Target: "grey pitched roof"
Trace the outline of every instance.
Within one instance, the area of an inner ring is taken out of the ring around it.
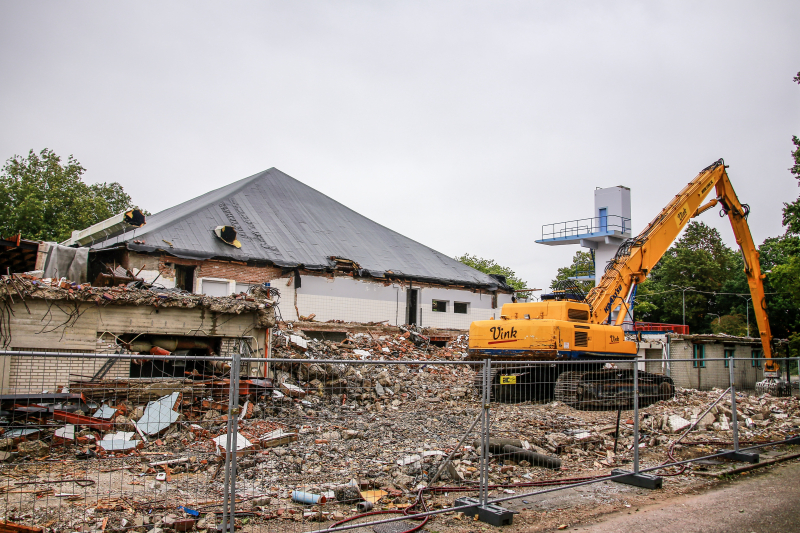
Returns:
[[[150,216],[145,226],[107,239],[91,246],[96,249],[124,244],[131,250],[146,252],[161,250],[178,257],[197,259],[222,258],[244,261],[267,261],[282,267],[304,267],[310,270],[332,268],[335,264],[331,257],[346,258],[359,264],[363,274],[382,278],[387,272],[404,278],[495,288],[504,287],[496,279],[372,221],[308,186],[276,169],[271,168]],[[221,225],[234,226],[242,246],[238,249],[224,243],[214,235],[213,229]]]

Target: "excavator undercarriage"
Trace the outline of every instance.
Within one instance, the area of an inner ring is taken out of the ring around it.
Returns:
[[[605,368],[599,363],[581,364],[582,369],[577,371],[558,364],[527,365],[523,364],[499,364],[492,367],[490,396],[493,401],[509,403],[558,401],[576,409],[597,411],[633,408],[633,371],[630,364],[619,363],[620,368]],[[639,370],[638,374],[639,394],[639,407],[645,407],[658,401],[672,398],[676,391],[671,377]],[[480,394],[482,376],[478,374],[475,380],[476,389]]]

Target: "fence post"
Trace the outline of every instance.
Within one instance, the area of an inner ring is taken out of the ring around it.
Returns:
[[[481,461],[480,490],[480,505],[484,508],[488,500],[488,465],[489,443],[489,406],[491,399],[491,359],[484,360],[483,377],[483,381],[484,385],[483,390],[482,409],[483,415],[481,441],[482,452]]]
[[[639,412],[638,357],[633,359],[633,370],[632,374],[633,382],[633,393],[632,397],[633,401],[634,420],[633,441],[633,472],[629,472],[621,469],[616,469],[612,470],[611,474],[617,476],[622,476],[613,480],[617,482],[649,489],[657,489],[662,487],[663,481],[661,477],[648,474],[639,473],[639,445],[640,441],[639,422]]]
[[[235,531],[236,481],[236,463],[237,459],[236,455],[238,439],[239,391],[239,377],[241,365],[241,353],[244,349],[244,339],[240,339],[239,349],[232,354],[230,377],[226,448],[225,453],[225,475],[223,485],[223,503],[222,532]]]
[[[635,475],[639,475],[639,446],[640,442],[639,423],[639,397],[638,374],[638,356],[637,359],[634,363],[633,372],[633,390],[634,412],[634,469],[633,471]]]
[[[729,378],[731,397],[731,426],[733,438],[733,450],[726,450],[724,457],[735,460],[744,462],[755,463],[759,463],[759,454],[755,453],[744,453],[739,451],[738,420],[736,402],[735,375],[734,371],[735,363],[735,357],[729,358]]]

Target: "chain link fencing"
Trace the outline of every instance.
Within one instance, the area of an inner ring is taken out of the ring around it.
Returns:
[[[778,397],[739,388],[734,367],[752,364],[750,359],[705,359],[729,372],[728,389],[697,390],[677,386],[669,375],[644,370],[694,364],[692,360],[496,362],[463,360],[463,340],[435,350],[411,344],[411,335],[385,338],[368,351],[358,347],[358,337],[336,343],[338,358],[322,357],[314,346],[289,337],[274,340],[277,358],[254,358],[245,342],[229,357],[192,357],[2,351],[2,445],[0,514],[6,521],[44,528],[47,532],[88,531],[348,531],[461,530],[474,515],[497,525],[512,523],[514,514],[564,489],[612,481],[654,489],[675,479],[715,469],[702,461],[725,459],[735,466],[760,460],[751,455],[797,443],[800,413],[797,396]],[[149,365],[148,378],[131,377],[141,365]],[[111,368],[104,378],[94,379],[104,364]],[[163,369],[163,376],[153,377],[152,367]],[[30,372],[9,372],[24,365]]]

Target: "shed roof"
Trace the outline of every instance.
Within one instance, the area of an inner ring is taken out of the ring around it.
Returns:
[[[358,264],[361,274],[376,277],[394,276],[442,283],[471,285],[494,289],[507,287],[496,279],[385,227],[363,216],[275,168],[271,168],[167,209],[149,217],[145,226],[106,239],[91,246],[96,250],[124,244],[130,250],[146,252],[164,251],[178,257],[196,259],[220,258],[243,261],[266,261],[282,267],[321,270],[335,267],[334,257],[350,260]],[[231,247],[215,236],[213,228],[224,225],[234,226],[242,248]]]

